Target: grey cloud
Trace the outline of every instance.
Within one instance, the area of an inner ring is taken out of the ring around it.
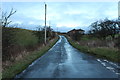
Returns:
[[[117,2],[59,2],[48,2],[47,5],[47,21],[49,17],[49,19],[52,24],[51,24],[56,31],[57,24],[66,24],[59,27],[59,30],[64,32],[65,31],[69,31],[70,29],[77,28],[82,28],[86,30],[87,32],[88,28],[87,26],[88,26],[93,22],[97,20],[106,18],[107,17],[112,19],[113,18],[117,18]],[[41,19],[41,17],[44,17],[44,3],[4,3],[4,9],[8,10],[7,9],[12,6],[18,11],[15,15],[11,17],[11,20],[16,21],[22,21],[24,25],[31,26],[30,29],[34,28],[35,25],[32,25],[34,26],[27,24],[31,21],[35,22],[38,26],[38,24],[43,25],[44,23],[44,19]],[[78,24],[80,25],[78,26],[71,27],[65,25],[67,24],[73,24],[71,23]],[[49,22],[48,20],[47,22]],[[38,18],[35,18],[36,17]]]

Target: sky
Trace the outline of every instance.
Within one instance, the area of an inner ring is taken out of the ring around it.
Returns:
[[[82,29],[86,31],[90,30],[89,29],[89,25],[94,22],[98,20],[102,20],[106,18],[111,19],[117,19],[118,17],[118,3],[116,2],[47,2],[47,25],[49,25],[56,31],[65,32],[69,31],[73,29]],[[12,8],[17,11],[14,15],[11,16],[10,20],[12,20],[12,23],[10,24],[18,24],[19,27],[22,28],[34,30],[38,29],[36,27],[40,26],[44,26],[44,13],[45,15],[44,8],[44,2],[3,2],[2,5],[2,11],[5,12],[10,12],[11,8]]]

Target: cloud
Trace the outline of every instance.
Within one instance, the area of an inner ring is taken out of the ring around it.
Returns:
[[[73,23],[69,23],[63,24],[65,23],[61,24],[63,23],[59,23],[58,22],[57,27],[61,27],[64,26],[73,28],[77,26],[79,26],[79,24]]]
[[[48,26],[50,21],[51,22],[51,26],[56,30],[58,26],[60,31],[69,31],[70,29],[77,28],[82,28],[86,30],[88,30],[88,26],[92,23],[97,20],[104,19],[107,17],[107,18],[112,19],[116,19],[118,15],[118,3],[116,2],[48,2],[47,5],[47,24]],[[20,3],[18,2],[14,3],[10,2],[8,3],[3,3],[3,9],[6,11],[10,11],[11,6],[12,7],[16,9],[17,11],[10,19],[15,23],[23,24],[31,27],[29,28],[32,29],[36,27],[37,25],[41,25],[44,26],[44,12],[45,14],[44,7],[44,3],[40,2],[24,2]],[[23,23],[20,23],[21,22]]]
[[[11,23],[14,24],[18,24],[20,25],[24,22],[20,21],[15,21]]]
[[[35,22],[30,21],[32,22],[27,23],[31,25],[35,24]]]

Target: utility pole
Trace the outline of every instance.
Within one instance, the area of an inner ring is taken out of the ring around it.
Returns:
[[[58,34],[58,26],[57,28],[57,36]]]
[[[57,33],[58,31],[58,26],[57,28]]]
[[[49,28],[51,24],[49,20]]]
[[[45,2],[45,4],[45,46],[46,44],[46,16],[47,6]]]
[[[118,3],[118,20],[120,20],[120,0]]]
[[[49,30],[50,38],[52,34],[50,22],[49,20]]]

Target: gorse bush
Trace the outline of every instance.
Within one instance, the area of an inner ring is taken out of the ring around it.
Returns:
[[[20,46],[24,47],[33,46],[37,44],[38,42],[38,37],[36,36],[31,32],[26,30],[24,30],[16,32],[15,37],[14,35],[14,40],[15,42],[14,43]]]

